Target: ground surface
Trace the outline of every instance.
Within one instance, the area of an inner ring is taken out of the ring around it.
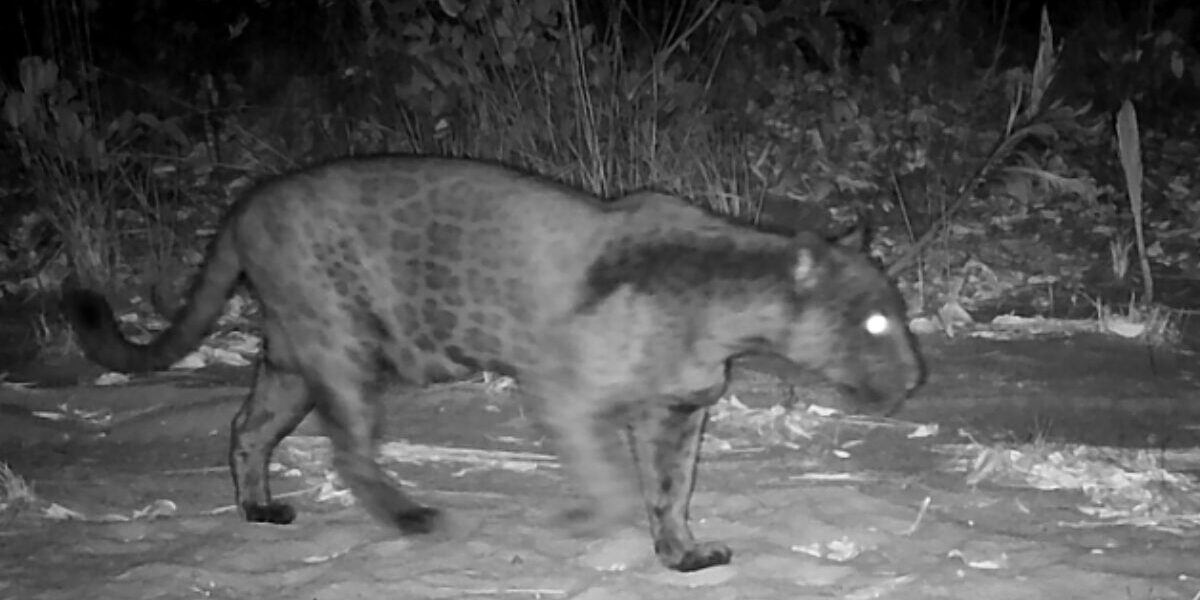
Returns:
[[[292,493],[301,517],[291,526],[246,525],[229,508],[232,493],[225,461],[228,422],[245,392],[245,370],[175,374],[104,388],[63,383],[92,380],[98,370],[62,367],[27,371],[46,385],[32,390],[0,389],[0,458],[31,483],[42,503],[55,503],[92,519],[53,521],[30,509],[0,522],[0,597],[5,600],[187,598],[239,599],[470,598],[691,598],[1104,599],[1195,598],[1200,591],[1200,531],[1170,533],[1128,526],[1069,527],[1082,521],[1080,493],[967,484],[962,473],[947,472],[935,444],[964,442],[960,429],[980,439],[1047,439],[1168,449],[1200,447],[1200,359],[1087,336],[1017,341],[923,339],[932,370],[929,383],[897,418],[942,426],[933,438],[910,438],[906,427],[827,426],[797,443],[766,435],[750,445],[732,420],[712,422],[691,515],[698,537],[725,540],[735,551],[733,564],[688,575],[667,572],[655,562],[641,524],[600,539],[572,539],[547,523],[564,498],[559,474],[523,413],[519,394],[465,384],[394,396],[386,439],[411,443],[397,450],[423,460],[388,464],[419,498],[451,510],[453,527],[443,536],[396,538],[335,492],[332,500],[317,500],[324,478],[320,439],[298,436],[276,458],[289,469],[274,476],[276,494]],[[778,366],[757,360],[738,369],[733,393],[749,407],[822,399],[824,388],[781,383]],[[76,410],[107,409],[115,418],[102,434],[70,423],[51,423],[26,410],[52,410],[64,403]],[[101,523],[103,515],[130,516],[161,499],[168,516]],[[447,447],[520,453],[474,455],[445,461]],[[320,424],[307,421],[298,434],[316,434]]]

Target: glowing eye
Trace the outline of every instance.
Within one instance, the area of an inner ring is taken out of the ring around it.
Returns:
[[[871,335],[881,335],[887,332],[891,326],[890,319],[883,314],[875,313],[867,318],[864,323],[865,328]]]

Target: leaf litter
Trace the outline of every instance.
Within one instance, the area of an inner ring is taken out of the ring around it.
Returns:
[[[967,473],[967,484],[978,485],[985,482],[1000,486],[1080,492],[1087,497],[1087,503],[1076,506],[1078,511],[1094,519],[1074,522],[1060,522],[1059,526],[1084,528],[1117,525],[1128,525],[1177,534],[1200,527],[1200,480],[1179,468],[1200,471],[1200,451],[1136,449],[1041,442],[1017,446],[988,446],[978,443],[937,445],[933,450],[953,457],[947,465],[948,470]],[[1176,466],[1176,470],[1169,470],[1163,466],[1168,462]]]

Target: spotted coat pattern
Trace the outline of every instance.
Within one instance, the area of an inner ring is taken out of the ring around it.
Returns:
[[[859,253],[806,234],[790,240],[728,223],[674,197],[644,192],[609,203],[545,179],[477,161],[406,156],[342,159],[285,175],[257,186],[232,207],[174,325],[146,346],[123,338],[105,298],[83,289],[66,293],[63,306],[88,357],[112,369],[132,372],[164,369],[198,345],[236,284],[245,280],[262,303],[264,347],[253,390],[233,421],[230,459],[239,508],[250,521],[288,523],[296,517],[293,508],[270,497],[266,467],[274,447],[314,408],[322,414],[335,448],[335,466],[367,511],[404,531],[418,534],[436,528],[439,513],[404,494],[372,459],[381,423],[381,391],[396,382],[418,385],[490,370],[515,376],[534,400],[583,503],[562,513],[579,530],[594,530],[628,517],[641,491],[658,557],[670,568],[687,571],[727,562],[732,553],[723,543],[694,541],[686,520],[706,408],[724,393],[729,359],[747,352],[771,352],[822,373],[845,389],[863,411],[892,411],[921,380],[924,368],[904,322],[903,303],[881,272]],[[633,474],[622,466],[632,449]]]

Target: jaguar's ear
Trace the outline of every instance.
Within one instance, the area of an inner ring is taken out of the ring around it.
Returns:
[[[871,231],[866,221],[860,220],[854,227],[830,240],[834,244],[856,252],[865,253],[869,250],[869,244]]]
[[[826,270],[824,266],[828,259],[829,244],[810,232],[801,232],[795,236],[793,244],[793,259],[791,270],[793,281],[798,290],[809,290],[819,285],[824,276]]]

